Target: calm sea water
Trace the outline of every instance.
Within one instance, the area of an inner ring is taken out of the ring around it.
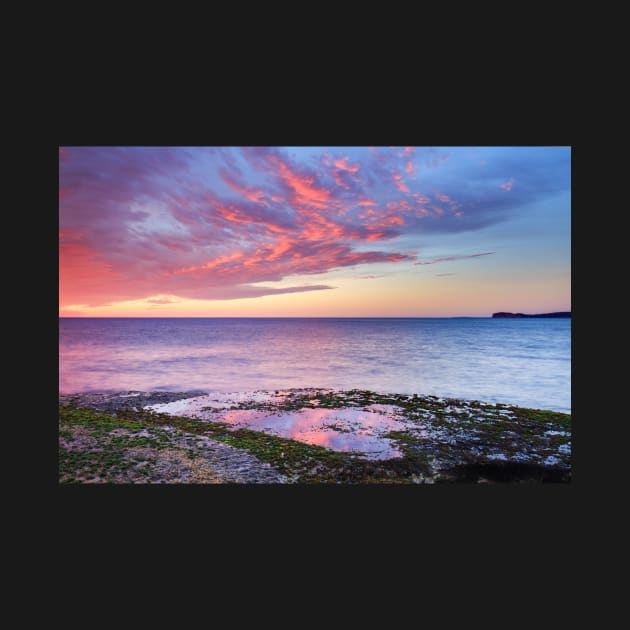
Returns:
[[[571,319],[420,318],[416,319],[340,318],[313,319],[185,318],[63,318],[59,320],[59,388],[61,393],[120,390],[167,390],[238,391],[300,387],[360,388],[383,392],[429,394],[564,411],[571,409]]]

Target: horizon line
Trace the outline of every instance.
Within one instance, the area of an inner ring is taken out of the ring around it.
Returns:
[[[474,318],[493,319],[493,315],[463,315],[441,316],[374,316],[356,315],[336,316],[332,315],[312,316],[63,316],[59,315],[57,319],[443,319]],[[566,311],[549,311],[550,313],[559,312],[571,312],[570,309]]]

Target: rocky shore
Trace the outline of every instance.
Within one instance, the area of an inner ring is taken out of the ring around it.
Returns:
[[[200,391],[178,392],[119,392],[59,395],[59,483],[239,483],[254,484],[299,483],[425,483],[568,482],[571,478],[571,416],[560,412],[529,409],[514,406],[428,396],[385,394],[361,390],[295,389],[291,390],[209,394]]]
[[[92,392],[77,394],[59,394],[59,402],[60,406],[74,406],[87,407],[101,411],[132,410],[139,410],[148,405],[173,402],[206,394],[206,391],[193,390],[185,392],[163,392],[159,391],[149,392],[136,391],[116,392]]]
[[[571,311],[567,312],[557,312],[538,314],[525,314],[521,313],[501,312],[493,313],[492,318],[571,318]]]

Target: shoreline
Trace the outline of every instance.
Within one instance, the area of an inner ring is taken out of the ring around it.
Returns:
[[[565,413],[428,396],[385,394],[361,390],[294,389],[223,394],[205,394],[197,390],[185,392],[148,392],[132,391],[59,395],[59,482],[64,483],[329,483],[568,482],[571,478],[571,416]],[[301,440],[277,433],[279,426],[305,427]],[[344,445],[355,443],[360,447],[348,448]]]
[[[183,392],[143,392],[135,391],[60,395],[60,482],[125,483],[345,483],[427,483],[465,481],[483,483],[501,481],[571,481],[571,415],[504,405],[426,396],[410,396],[355,390],[296,389],[225,394],[222,400],[215,394],[203,394],[198,390]],[[310,432],[304,440],[273,434],[274,423],[314,415],[331,414],[335,422],[318,428],[320,435],[386,442],[394,448],[384,456],[355,449],[336,450],[314,443]],[[398,430],[384,430],[377,437],[372,420],[370,429],[344,422],[343,414],[351,411],[384,419],[394,411]],[[240,414],[272,425],[265,431],[239,425],[231,426],[225,419]],[[198,472],[200,462],[205,475],[208,481]],[[90,459],[100,460],[81,468]],[[244,462],[243,454],[255,457]],[[185,449],[189,461],[181,460]]]
[[[92,390],[76,392],[66,392],[58,394],[60,404],[68,404],[72,401],[80,401],[81,405],[91,406],[96,409],[132,408],[139,405],[150,405],[175,401],[205,395],[212,395],[223,396],[227,394],[239,395],[254,391],[279,391],[277,390],[265,389],[253,390],[249,389],[226,392],[219,390],[196,389],[183,391],[175,391],[155,390],[151,391],[135,390]],[[571,416],[573,409],[565,407],[531,407],[520,404],[508,403],[497,400],[474,400],[485,405],[507,406],[534,409],[538,411],[564,414]],[[342,388],[323,387],[305,388],[284,388],[285,391],[300,391],[304,390],[323,391],[343,391]],[[470,400],[459,396],[453,396],[433,394],[428,394],[423,396],[447,400]],[[394,395],[413,397],[414,394],[399,393]]]
[[[58,397],[60,405],[66,406],[76,404],[98,410],[133,409],[147,405],[171,402],[208,394],[206,390],[192,390],[176,392],[128,390],[120,391],[93,391],[73,393],[60,393]]]

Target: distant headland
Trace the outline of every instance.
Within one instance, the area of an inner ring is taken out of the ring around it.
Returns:
[[[571,318],[571,311],[567,312],[558,312],[539,314],[527,314],[519,313],[501,312],[493,313],[492,317],[495,318]]]

